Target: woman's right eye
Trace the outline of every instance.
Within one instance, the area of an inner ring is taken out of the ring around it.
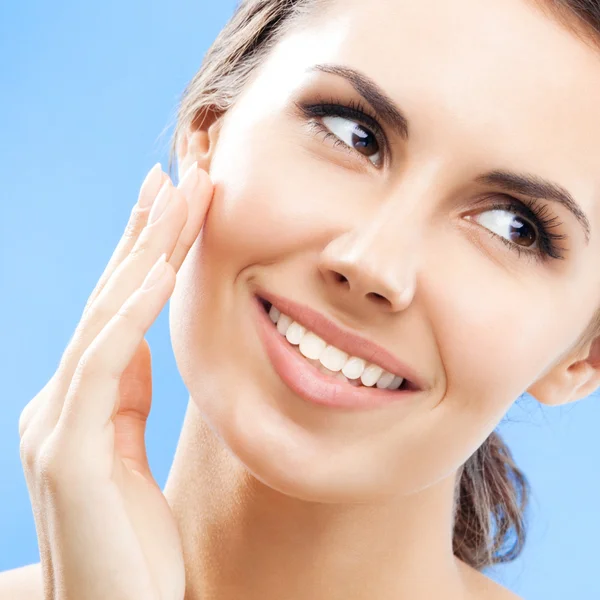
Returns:
[[[354,120],[345,117],[334,115],[321,117],[320,120],[326,133],[326,138],[331,135],[334,140],[335,144],[341,143],[349,148],[358,152],[364,156],[377,167],[380,167],[382,163],[382,155],[377,138],[371,131]]]
[[[315,104],[296,102],[296,106],[313,127],[319,132],[325,134],[325,139],[331,138],[335,146],[353,154],[358,153],[361,159],[367,161],[375,167],[380,168],[384,165],[389,146],[387,138],[375,115],[370,113],[368,108],[361,102],[352,100],[345,102],[333,100],[326,102],[319,102]]]

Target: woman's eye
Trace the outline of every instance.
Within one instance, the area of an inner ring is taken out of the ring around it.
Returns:
[[[535,227],[519,215],[515,216],[516,212],[512,209],[506,208],[495,208],[470,217],[475,220],[494,233],[512,244],[527,248],[533,250],[538,247],[532,244],[538,243],[538,235]]]
[[[353,120],[339,116],[322,116],[321,121],[336,137],[349,147],[359,152],[369,159],[376,166],[380,166],[382,157],[378,142],[376,136],[370,131]]]

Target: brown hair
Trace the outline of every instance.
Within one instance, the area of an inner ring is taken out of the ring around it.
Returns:
[[[481,570],[492,565],[511,561],[518,557],[524,546],[526,538],[525,514],[528,506],[530,490],[526,477],[515,464],[510,451],[497,432],[493,432],[459,470],[456,482],[453,551],[457,557],[476,569]],[[240,0],[235,11],[206,54],[200,69],[183,92],[177,115],[177,123],[171,146],[169,165],[171,171],[179,138],[185,130],[198,128],[209,110],[219,115],[227,111],[233,104],[255,69],[278,40],[303,17],[310,15],[317,4],[321,7],[327,0]],[[539,7],[550,12],[573,31],[587,40],[597,42],[600,37],[600,3],[596,0],[534,0]],[[577,348],[583,347],[600,333],[600,309],[578,340]]]

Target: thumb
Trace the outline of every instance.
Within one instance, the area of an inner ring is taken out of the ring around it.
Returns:
[[[150,348],[145,337],[140,344],[132,360],[121,376],[119,387],[120,400],[113,419],[115,430],[115,451],[127,464],[145,476],[151,477],[147,456],[145,442],[145,432],[147,420],[151,409],[152,391],[152,376]]]

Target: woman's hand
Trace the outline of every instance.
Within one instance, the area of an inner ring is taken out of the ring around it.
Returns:
[[[201,229],[214,190],[208,174],[193,164],[176,189],[157,164],[145,179],[123,236],[91,296],[57,370],[47,384],[25,408],[20,418],[21,457],[34,513],[43,574],[45,598],[56,600],[144,600],[183,599],[185,589],[184,563],[178,530],[165,497],[150,472],[144,442],[145,427],[151,404],[152,386],[150,350],[144,336],[172,293],[179,268]]]

